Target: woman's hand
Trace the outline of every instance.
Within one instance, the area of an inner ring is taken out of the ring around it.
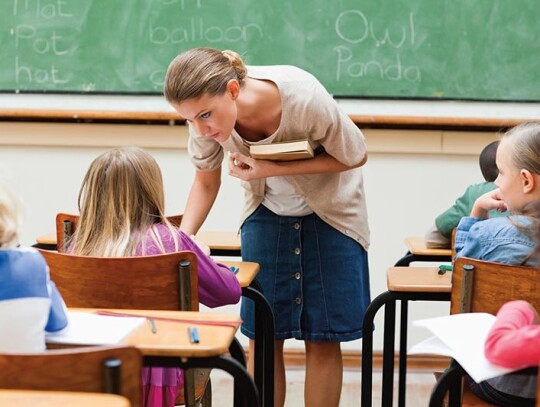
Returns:
[[[274,175],[271,170],[275,164],[271,161],[265,160],[258,160],[248,156],[246,156],[238,152],[229,153],[228,161],[229,165],[229,175],[236,177],[245,181],[253,180],[263,178]]]
[[[499,189],[497,188],[480,196],[475,202],[471,211],[470,217],[484,218],[488,218],[488,212],[494,209],[500,212],[506,212],[508,208],[506,204],[503,200]]]

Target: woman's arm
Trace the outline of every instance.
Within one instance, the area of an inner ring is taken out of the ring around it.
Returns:
[[[340,172],[363,166],[367,161],[367,152],[364,156],[362,160],[353,166],[348,166],[342,163],[330,155],[326,153],[321,154],[311,159],[291,161],[280,161],[258,160],[240,153],[236,152],[230,155],[229,159],[229,174],[246,181],[273,176],[282,176],[304,174],[314,174]]]
[[[204,222],[214,203],[221,185],[221,166],[215,170],[211,171],[201,171],[197,170],[194,181],[191,188],[180,227],[180,229],[189,235],[195,235]]]
[[[497,318],[489,333],[485,343],[485,355],[488,360],[495,364],[510,368],[517,368],[537,365],[540,361],[540,327],[537,313],[530,304],[524,301],[512,301],[502,306],[497,315]]]

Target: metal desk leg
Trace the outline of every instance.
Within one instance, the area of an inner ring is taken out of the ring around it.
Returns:
[[[240,363],[245,367],[246,367],[246,360],[245,353],[242,347],[237,338],[234,338],[234,339],[229,348],[229,352],[232,358],[236,360]]]
[[[245,352],[236,337],[234,339],[229,348],[229,352],[232,358],[237,361],[246,369],[246,363]],[[238,400],[241,398],[241,394],[242,390],[236,381],[234,384],[234,400]]]
[[[450,301],[450,293],[428,292],[397,292],[387,291],[376,297],[370,304],[366,310],[363,323],[362,354],[362,364],[361,403],[362,407],[372,407],[373,343],[373,323],[376,313],[385,304],[385,311],[383,355],[383,393],[382,406],[392,406],[393,392],[393,376],[395,325],[395,304],[396,300],[407,301]],[[406,345],[408,304],[402,309],[400,333],[401,337],[400,348],[400,368],[406,368]],[[406,376],[404,373],[403,379],[403,399],[405,399],[405,380]]]
[[[389,302],[394,301],[394,293],[387,291],[374,298],[367,308],[364,316],[363,325],[362,349],[361,390],[361,403],[362,407],[372,407],[372,385],[373,363],[373,327],[375,315],[381,307]]]
[[[414,259],[414,255],[409,251],[407,251],[407,253],[394,264],[394,267],[408,267],[410,264]]]
[[[400,318],[400,341],[399,354],[398,399],[398,407],[405,407],[406,401],[405,399],[406,395],[406,383],[407,361],[407,353],[406,355],[407,347],[408,323],[408,301],[405,299],[401,301]]]
[[[395,313],[396,303],[395,298],[392,300],[387,302],[385,306],[384,319],[384,339],[383,343],[382,384],[382,388],[381,405],[384,407],[392,407],[393,403],[394,366],[395,344],[395,320],[396,322]]]
[[[444,398],[447,392],[449,393],[449,406],[461,406],[461,379],[464,372],[461,366],[453,359],[450,366],[442,375],[433,389],[430,398],[429,407],[441,407],[445,405]]]
[[[406,267],[410,266],[410,263],[419,261],[424,262],[448,262],[452,260],[451,256],[443,255],[424,255],[414,254],[409,251],[393,265],[396,267]]]
[[[273,313],[269,303],[264,296],[257,282],[254,280],[251,285],[242,289],[243,296],[252,299],[255,304],[255,320],[263,323],[255,323],[255,330],[254,373],[255,382],[259,391],[261,398],[264,407],[274,407],[274,362],[275,340],[275,326]]]

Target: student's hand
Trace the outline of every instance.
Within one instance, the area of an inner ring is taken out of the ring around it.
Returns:
[[[488,212],[495,209],[499,212],[506,212],[508,208],[506,204],[503,200],[498,188],[488,192],[479,197],[475,202],[471,211],[470,217],[484,218],[488,218]]]
[[[265,160],[258,160],[248,156],[246,156],[238,152],[229,153],[228,161],[229,165],[229,175],[236,177],[245,181],[253,180],[272,176],[272,169],[275,164],[271,161]]]
[[[190,237],[193,241],[206,255],[210,255],[210,249],[207,244],[200,240],[194,235],[191,235]]]

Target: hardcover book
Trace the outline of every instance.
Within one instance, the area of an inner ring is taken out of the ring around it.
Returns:
[[[279,161],[286,161],[314,158],[314,152],[307,139],[302,140],[294,140],[269,144],[253,145],[250,146],[250,154],[252,158]]]

